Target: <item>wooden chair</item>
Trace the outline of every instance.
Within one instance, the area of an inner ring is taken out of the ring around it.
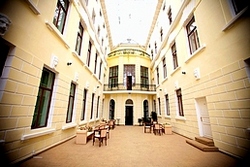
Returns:
[[[144,133],[148,132],[147,131],[148,128],[150,133],[151,133],[151,123],[147,122],[145,122],[144,125]]]
[[[161,125],[159,123],[155,123],[157,124],[154,124],[153,131],[155,135],[157,134],[161,135],[162,131]]]
[[[105,140],[105,145],[107,145],[107,129],[103,128],[105,129],[100,129],[95,131],[94,133],[93,140],[93,146],[95,142],[96,137],[98,140],[99,138],[99,147],[100,147],[102,143],[103,145],[103,140]]]

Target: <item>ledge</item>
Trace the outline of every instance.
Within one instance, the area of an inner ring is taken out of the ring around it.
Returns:
[[[40,13],[40,12],[34,3],[30,0],[25,0],[26,2],[27,3],[34,14],[39,15]]]
[[[206,48],[206,44],[203,44],[200,48],[195,51],[192,55],[191,54],[189,58],[188,56],[188,59],[184,62],[187,63],[193,58],[200,52],[204,50]]]
[[[22,135],[21,139],[22,141],[37,137],[53,133],[56,131],[53,127],[53,129],[49,129],[37,132],[32,132],[34,133]]]
[[[233,18],[223,27],[222,31],[225,31],[230,28],[233,24],[233,23],[237,21],[242,14],[243,16],[243,12],[244,13],[247,11],[248,7],[245,8],[240,12]]]
[[[71,123],[64,125],[62,128],[62,130],[64,130],[76,127],[78,125],[75,123]]]
[[[57,36],[64,44],[67,49],[70,48],[70,47],[64,38],[64,37],[54,25],[54,24],[51,23],[47,21],[45,21],[45,23],[48,29],[53,32],[53,33],[57,35]]]
[[[86,65],[85,64],[82,60],[80,55],[78,55],[78,53],[74,51],[72,51],[72,55],[76,57],[81,63],[82,65]]]
[[[186,118],[181,116],[176,116],[175,119],[178,120],[186,121]]]

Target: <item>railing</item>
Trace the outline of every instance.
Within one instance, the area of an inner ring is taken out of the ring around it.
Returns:
[[[123,83],[119,84],[104,84],[104,88],[103,86],[104,91],[156,91],[156,85],[154,84],[134,84],[131,86],[124,85]]]
[[[131,55],[138,55],[150,57],[151,56],[147,53],[141,50],[135,49],[118,49],[120,50],[116,50],[108,54],[108,57],[110,57],[118,55],[130,54]]]

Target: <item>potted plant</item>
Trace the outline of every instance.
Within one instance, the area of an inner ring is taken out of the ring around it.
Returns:
[[[86,144],[87,142],[88,132],[92,132],[93,130],[94,129],[90,126],[84,125],[85,126],[80,126],[78,130],[76,132],[76,144]]]
[[[151,117],[153,122],[157,122],[157,113],[154,111],[151,112]]]
[[[164,123],[163,125],[165,129],[165,134],[173,134],[172,131],[172,125],[168,123]]]

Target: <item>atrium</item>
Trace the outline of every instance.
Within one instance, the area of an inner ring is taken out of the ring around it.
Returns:
[[[170,124],[174,133],[193,140],[197,137],[205,137],[213,140],[215,146],[222,152],[237,157],[244,157],[249,153],[250,145],[250,67],[249,26],[250,20],[248,2],[236,0],[220,0],[216,1],[204,0],[52,0],[48,1],[40,0],[19,0],[13,1],[1,0],[0,5],[0,35],[1,67],[0,90],[0,141],[4,149],[4,154],[10,159],[11,163],[16,163],[76,137],[77,130],[83,126],[95,127],[103,121],[113,120],[121,126],[138,126],[142,122],[152,122],[154,114],[157,121],[163,124]]]

